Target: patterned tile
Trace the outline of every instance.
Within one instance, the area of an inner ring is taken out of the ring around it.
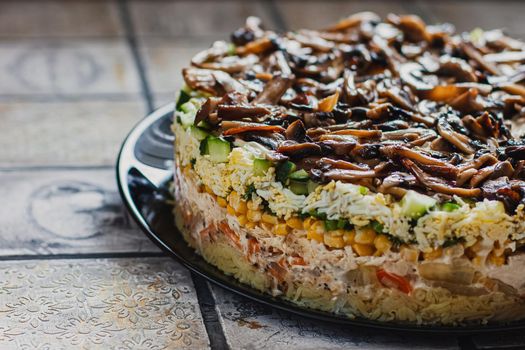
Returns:
[[[87,36],[111,36],[123,34],[116,2],[111,1],[0,1],[0,38],[27,37],[47,37],[54,36],[58,37]]]
[[[206,331],[202,320],[194,287],[189,274],[184,268],[167,258],[139,259],[62,260],[42,261],[0,261],[0,349],[128,349],[203,349],[209,347]]]
[[[254,15],[262,18],[268,27],[275,27],[271,16],[263,5],[264,1],[245,1],[239,0],[209,1],[189,1],[185,0],[169,2],[159,1],[130,1],[130,8],[136,31],[138,36],[162,36],[190,38],[194,37],[225,38],[234,30],[243,25],[246,17]]]
[[[55,165],[110,165],[114,164],[121,143],[125,136],[136,122],[145,115],[145,105],[141,102],[130,102],[114,101],[109,100],[66,102],[0,102],[0,130],[5,131],[0,139],[0,166]]]
[[[191,59],[194,55],[210,46],[212,41],[206,41],[192,42],[184,40],[150,38],[141,40],[140,49],[145,62],[146,71],[152,91],[156,94],[169,94],[173,96],[176,90],[180,89],[183,83],[181,71],[185,67],[189,67]]]
[[[59,96],[96,95],[108,94],[119,95],[136,95],[140,93],[140,85],[136,69],[129,49],[123,40],[71,40],[50,40],[0,41],[0,95],[39,95],[48,97]]]
[[[6,205],[6,210],[0,210],[0,255],[39,254],[65,254],[123,252],[159,252],[158,248],[131,222],[122,204],[116,188],[114,170],[90,170],[32,171],[0,172],[0,197]]]
[[[232,349],[366,349],[458,349],[457,343],[454,337],[440,338],[398,334],[391,334],[370,330],[354,329],[308,319],[268,307],[214,286],[212,290],[216,301],[227,342]]]

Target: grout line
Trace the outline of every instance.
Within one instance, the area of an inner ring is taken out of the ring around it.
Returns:
[[[284,31],[282,32],[288,31],[288,26],[284,17],[278,7],[275,0],[268,0],[263,2],[265,6],[271,17],[273,17],[275,23],[277,27],[278,31]]]
[[[154,109],[151,89],[148,82],[144,63],[138,45],[135,34],[135,30],[132,21],[127,2],[126,0],[119,0],[118,2],[120,15],[124,28],[125,36],[132,54],[139,76],[141,84],[142,93],[145,100],[148,112],[151,113]]]
[[[209,285],[204,278],[193,273],[191,274],[196,292],[203,320],[208,336],[210,343],[210,349],[216,350],[229,349],[223,329],[219,319],[219,315],[216,306],[215,298],[213,296]]]
[[[69,259],[73,260],[84,259],[96,259],[119,258],[132,258],[161,257],[167,257],[166,253],[160,252],[116,252],[114,253],[92,253],[60,254],[38,255],[12,255],[0,256],[0,261],[44,260],[65,260]]]

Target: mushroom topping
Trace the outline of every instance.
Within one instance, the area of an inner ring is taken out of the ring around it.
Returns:
[[[384,23],[375,13],[365,12],[350,16],[323,31],[301,30],[280,35],[263,29],[258,18],[250,17],[246,25],[231,36],[236,49],[222,41],[193,57],[192,66],[182,70],[186,84],[199,99],[192,106],[200,105],[193,122],[215,135],[256,142],[268,149],[268,159],[275,163],[290,159],[317,181],[334,180],[364,185],[372,190],[399,197],[410,189],[444,198],[455,195],[480,199],[485,198],[503,201],[508,210],[514,210],[520,202],[525,204],[525,143],[519,130],[525,115],[525,44],[505,36],[499,31],[482,32],[479,38],[454,33],[451,26],[427,26],[419,17],[390,15]]]

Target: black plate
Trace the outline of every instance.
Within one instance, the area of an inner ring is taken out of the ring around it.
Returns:
[[[122,145],[117,162],[117,180],[120,193],[124,202],[133,218],[141,228],[157,245],[192,271],[212,282],[224,288],[264,304],[314,319],[348,325],[354,327],[363,327],[394,331],[433,333],[452,333],[465,335],[478,333],[511,331],[525,329],[525,321],[506,324],[491,324],[483,326],[450,327],[438,326],[419,326],[411,324],[381,322],[358,318],[352,319],[301,307],[287,301],[264,294],[246,285],[240,283],[232,277],[226,275],[203,259],[188,246],[175,226],[171,208],[165,201],[171,197],[168,185],[173,173],[172,166],[173,137],[170,128],[174,104],[169,104],[152,113],[135,126]]]

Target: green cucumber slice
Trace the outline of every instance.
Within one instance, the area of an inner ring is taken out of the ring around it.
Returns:
[[[292,172],[293,173],[289,174],[289,179],[293,180],[304,181],[308,180],[309,178],[308,174],[304,169],[300,169],[300,170]]]
[[[296,168],[295,164],[289,161],[285,161],[285,162],[278,164],[277,168],[276,169],[276,179],[281,182],[283,183],[287,180],[289,175],[293,172],[294,172]]]
[[[431,207],[435,206],[436,202],[434,198],[424,195],[410,189],[405,195],[401,201],[401,209],[403,214],[413,219],[417,219],[425,214]]]
[[[308,190],[306,182],[302,181],[299,181],[291,180],[289,186],[290,190],[295,194],[300,195],[306,195],[308,194]]]
[[[210,135],[204,129],[191,125],[190,127],[191,133],[197,140],[201,141],[207,138]]]
[[[307,183],[308,193],[310,193],[314,192],[319,185],[319,184],[311,180],[308,180]]]
[[[209,135],[206,140],[207,140],[207,152],[210,156],[210,159],[214,162],[223,163],[228,161],[228,157],[231,151],[231,146],[229,142],[220,138],[214,137]]]
[[[256,176],[263,176],[266,174],[268,170],[271,166],[271,162],[265,159],[255,158],[257,159],[254,159],[253,167],[254,173]]]
[[[181,106],[187,102],[191,99],[190,90],[186,91],[184,88],[179,91],[179,92],[176,105],[176,111],[180,111]],[[189,89],[190,88],[185,87],[185,88]]]

